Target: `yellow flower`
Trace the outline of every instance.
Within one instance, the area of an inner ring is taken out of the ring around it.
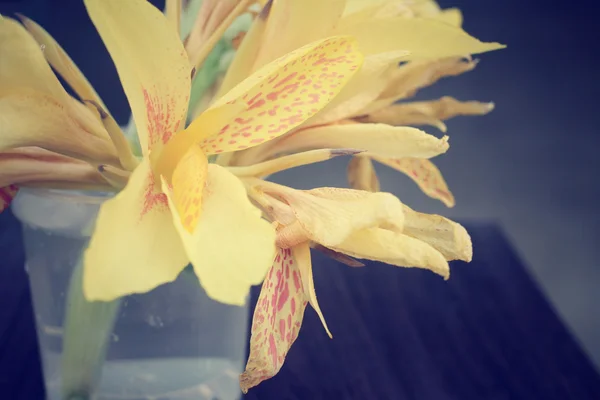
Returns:
[[[360,65],[361,57],[350,38],[339,36],[318,41],[287,54],[265,66],[231,90],[183,131],[175,135],[185,118],[190,89],[191,68],[183,47],[172,27],[159,11],[144,1],[88,0],[86,4],[91,17],[114,60],[131,107],[145,155],[122,191],[102,206],[90,244],[85,255],[84,289],[89,299],[108,300],[130,293],[146,291],[174,279],[190,261],[208,294],[215,299],[229,304],[243,304],[250,286],[261,282],[273,259],[275,232],[248,199],[243,185],[235,176],[222,167],[207,162],[207,155],[244,149],[272,139],[299,125],[327,104]],[[327,68],[338,73],[337,78],[325,81],[320,75]],[[323,94],[306,86],[313,84],[329,85],[329,91]],[[162,187],[157,181],[159,174],[162,178]]]
[[[224,80],[222,92],[253,70],[279,54],[315,38],[332,34],[348,34],[356,37],[361,51],[366,56],[363,66],[335,100],[316,116],[294,131],[262,146],[220,160],[220,164],[248,165],[272,158],[277,155],[322,147],[342,147],[359,149],[367,151],[351,162],[348,176],[356,189],[378,190],[378,183],[371,160],[375,160],[405,173],[418,183],[425,193],[444,202],[448,206],[454,205],[454,199],[439,171],[428,159],[447,151],[447,137],[438,139],[418,129],[401,125],[433,125],[445,131],[443,120],[458,115],[474,115],[487,113],[493,108],[493,104],[474,102],[462,102],[446,97],[436,101],[394,104],[399,100],[412,96],[420,88],[432,84],[444,76],[456,75],[472,69],[476,64],[469,55],[505,47],[497,43],[483,43],[465,33],[460,27],[463,18],[457,9],[441,10],[434,1],[426,0],[412,2],[393,0],[331,0],[327,1],[309,0],[301,3],[283,0],[276,2],[268,2],[261,16],[252,26]],[[288,33],[285,41],[277,40],[277,34],[284,24]],[[319,18],[313,18],[310,10],[319,8]],[[307,33],[302,27],[309,25],[312,29]]]
[[[50,70],[38,45],[17,22],[3,19],[1,31],[9,36],[3,43],[2,52],[11,50],[10,74],[1,76],[3,84],[16,76],[20,81],[13,84],[15,90],[0,98],[9,116],[7,125],[13,136],[3,137],[0,150],[35,146],[99,165],[103,178],[124,188],[101,207],[90,243],[84,255],[84,292],[89,300],[110,300],[128,294],[148,291],[161,284],[174,280],[187,264],[191,263],[202,285],[210,296],[225,303],[243,304],[250,286],[261,282],[274,257],[275,231],[250,201],[240,180],[224,168],[208,162],[208,156],[252,147],[282,135],[316,114],[339,92],[361,64],[362,58],[352,37],[339,35],[316,41],[274,60],[231,89],[184,130],[193,67],[175,29],[162,13],[144,0],[85,0],[86,7],[116,66],[135,121],[143,153],[142,161],[129,158],[131,150],[122,148],[124,138],[109,138],[114,122],[87,81],[77,93],[96,108],[103,122],[87,108],[68,97]],[[64,67],[59,73],[71,76],[80,74],[54,41],[45,50],[49,63]],[[32,84],[29,75],[18,70],[20,58],[22,42],[28,44],[33,62],[25,64],[25,68],[44,68],[44,74],[36,73]],[[32,34],[37,40],[46,33],[35,25]],[[79,120],[71,122],[78,112],[88,118],[86,126]],[[326,92],[316,90],[312,85],[327,86]],[[71,80],[79,84],[84,78],[77,76]],[[16,44],[10,42],[15,34],[20,37]],[[334,77],[326,75],[325,71],[336,72]],[[28,83],[26,91],[19,83]],[[24,118],[32,111],[34,118]]]

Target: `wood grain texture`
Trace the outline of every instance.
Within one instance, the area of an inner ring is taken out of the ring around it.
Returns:
[[[315,285],[320,305],[334,337],[331,341],[325,333],[315,312],[307,309],[302,329],[280,373],[247,394],[244,399],[367,399],[442,400],[564,399],[591,400],[600,398],[600,378],[513,252],[500,230],[492,224],[471,223],[466,225],[473,238],[475,252],[472,264],[453,263],[451,280],[447,282],[427,271],[403,269],[372,263],[363,268],[350,268],[327,259],[317,253],[313,253]],[[2,213],[0,220],[0,399],[36,400],[44,398],[27,278],[23,268],[24,258],[19,224],[10,213]],[[258,290],[253,291],[253,303],[258,295]]]

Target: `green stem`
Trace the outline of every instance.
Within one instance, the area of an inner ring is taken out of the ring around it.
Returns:
[[[102,368],[116,317],[121,301],[117,300],[110,302],[88,302],[85,298],[83,292],[83,262],[80,260],[74,270],[69,287],[69,292],[67,300],[67,313],[63,341],[62,376],[63,400],[89,400],[93,398],[100,381]]]

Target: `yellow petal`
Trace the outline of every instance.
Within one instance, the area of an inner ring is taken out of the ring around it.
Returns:
[[[282,171],[300,166],[325,161],[340,156],[357,154],[357,151],[346,149],[322,149],[299,153],[282,157],[245,167],[229,167],[228,170],[237,176],[242,177],[264,177]]]
[[[92,86],[73,61],[64,50],[54,39],[51,35],[34,21],[24,16],[20,17],[25,27],[43,50],[43,54],[48,62],[64,79],[73,89],[82,100],[92,100],[96,102],[106,109],[100,98]]]
[[[206,180],[208,165],[208,161],[202,150],[197,146],[193,146],[184,156],[180,161],[175,169],[172,180],[173,190],[173,200],[183,228],[189,233],[193,233],[200,217],[202,210],[202,196]]]
[[[442,201],[448,207],[453,207],[456,203],[453,195],[450,191],[439,169],[430,161],[426,159],[407,158],[395,159],[380,157],[372,157],[377,161],[397,170],[405,174],[413,180],[420,188],[424,193],[433,198]]]
[[[84,255],[84,292],[88,300],[109,301],[119,297],[133,293],[144,293],[160,285],[174,280],[189,262],[178,234],[173,224],[173,218],[169,209],[166,196],[155,190],[154,177],[150,169],[149,162],[146,157],[132,175],[126,187],[113,198],[105,202],[101,207],[89,246]]]
[[[320,39],[331,36],[336,23],[344,11],[345,0],[311,0],[293,1],[285,0],[283,1],[273,1],[268,8],[267,24],[263,40],[254,68],[255,70],[293,50]],[[285,31],[285,40],[281,39],[281,33]]]
[[[10,186],[0,187],[0,213],[9,207],[12,200],[16,195],[18,188],[14,185],[8,185]]]
[[[432,59],[481,53],[506,47],[498,43],[484,43],[469,35],[461,29],[439,21],[429,19],[396,17],[388,19],[373,19],[337,30],[335,34],[354,36],[358,41],[362,52],[366,55],[381,53],[397,50],[407,50],[411,54],[406,58],[411,60]]]
[[[298,261],[291,249],[278,249],[278,253],[263,283],[254,313],[251,332],[250,347],[250,354],[245,370],[240,377],[240,385],[243,392],[276,375],[281,368],[288,352],[298,335],[307,303],[306,297],[302,286],[300,272],[298,268]]]
[[[349,148],[366,151],[370,155],[397,158],[409,157],[424,158],[430,158],[446,152],[448,148],[447,137],[440,139],[415,128],[407,127],[395,127],[383,124],[357,124],[341,124],[307,128],[293,133],[282,140],[274,148],[270,150],[271,154],[293,152],[306,149],[323,148]]]
[[[403,224],[403,218],[402,203],[395,197],[388,193],[372,193],[348,189],[328,188],[320,188],[307,191],[296,190],[278,185],[263,183],[262,190],[266,193],[280,198],[289,205],[309,239],[329,247],[334,246],[342,242],[355,231],[376,226],[389,226],[401,232]]]
[[[113,144],[87,131],[72,118],[65,106],[49,95],[24,89],[17,92],[9,93],[4,95],[0,94],[0,123],[2,134],[0,138],[0,151],[18,147],[33,146],[41,147],[51,151],[85,160],[118,165],[119,162]]]
[[[84,0],[89,14],[114,62],[131,107],[142,149],[145,155],[150,147],[166,143],[185,121],[191,84],[191,67],[178,33],[161,12],[145,0]]]
[[[471,261],[473,253],[471,239],[465,228],[459,224],[438,215],[425,214],[414,211],[408,207],[404,205],[405,224],[404,234],[410,236],[429,244],[441,253],[448,261],[455,260]]]
[[[310,250],[310,246],[308,241],[293,248],[292,250],[297,267],[299,271],[303,288],[303,291],[309,302],[318,315],[329,337],[332,338],[332,335],[327,325],[317,300],[314,283]]]
[[[447,279],[449,275],[449,266],[444,256],[430,245],[424,242],[403,234],[379,228],[369,228],[354,233],[342,243],[331,248],[355,258],[367,259],[403,267],[414,267],[428,269],[435,273],[440,275]]]
[[[357,50],[353,39],[346,37],[332,37],[303,47],[267,65],[237,86],[225,96],[218,100],[215,107],[231,102],[235,104],[244,103],[247,108],[231,123],[227,125],[215,136],[207,140],[204,147],[208,154],[246,149],[280,136],[298,126],[317,113],[336,96],[360,66],[362,61],[362,56]]]
[[[261,218],[261,213],[248,199],[245,188],[239,179],[220,166],[210,164],[205,188],[202,197],[202,212],[194,232],[190,233],[183,227],[177,214],[175,207],[171,207],[175,224],[200,282],[210,297],[225,304],[244,305],[246,300],[250,287],[261,282],[272,263],[275,252],[275,230],[269,223]],[[168,192],[164,183],[163,189]],[[169,198],[172,204],[172,194]]]
[[[380,192],[380,184],[377,175],[370,157],[366,156],[359,156],[353,157],[348,166],[347,171],[349,184],[354,189],[372,192]]]
[[[395,68],[399,60],[407,56],[408,52],[402,50],[385,53],[372,55],[365,58],[362,68],[354,76],[342,90],[338,96],[334,99],[314,118],[305,125],[324,124],[345,119],[356,115],[362,110],[379,97],[389,84],[387,71],[391,68]]]
[[[29,88],[46,95],[50,95],[63,104],[68,104],[69,97],[61,85],[45,59],[40,47],[22,25],[10,18],[0,17],[0,58],[1,62],[0,67],[0,91],[4,92],[13,90],[17,88]]]
[[[55,153],[36,147],[26,147],[0,153],[0,187],[7,186],[11,184],[21,184],[29,182],[41,182],[48,181],[78,183],[108,187],[107,183],[98,172],[96,168],[92,167],[89,163],[78,160]]]
[[[485,103],[474,101],[461,102],[451,97],[446,96],[437,100],[420,102],[413,102],[391,105],[383,109],[374,112],[365,117],[364,121],[368,122],[383,123],[396,126],[401,125],[431,125],[439,127],[445,132],[445,126],[442,121],[458,116],[477,115],[485,115],[495,108],[493,103]]]

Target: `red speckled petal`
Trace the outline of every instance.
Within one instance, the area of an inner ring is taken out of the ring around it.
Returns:
[[[14,185],[9,185],[0,189],[0,213],[9,207],[12,200],[16,195],[18,188]]]
[[[453,195],[450,191],[439,169],[430,161],[426,159],[410,158],[395,159],[379,157],[372,157],[377,161],[406,174],[416,183],[424,193],[433,198],[442,201],[448,207],[453,207],[456,203]]]
[[[340,91],[362,64],[362,54],[358,51],[356,41],[349,37],[331,37],[301,48],[267,65],[241,83],[217,102],[216,106],[228,103],[236,104],[243,103],[247,107],[229,124],[224,126],[218,134],[206,140],[204,147],[206,152],[210,154],[240,150],[252,147],[280,136],[298,126],[314,115],[329,103]]]
[[[152,147],[166,143],[179,128],[186,115],[190,90],[192,68],[178,33],[161,12],[146,0],[86,0],[85,3],[90,16],[114,62],[132,110],[142,148],[145,154]]]
[[[255,309],[251,333],[250,354],[244,373],[240,377],[240,383],[242,391],[246,392],[263,381],[272,377],[278,373],[291,346],[298,335],[307,301],[303,288],[297,257],[293,249],[278,249],[278,253],[263,283],[261,292]]]

